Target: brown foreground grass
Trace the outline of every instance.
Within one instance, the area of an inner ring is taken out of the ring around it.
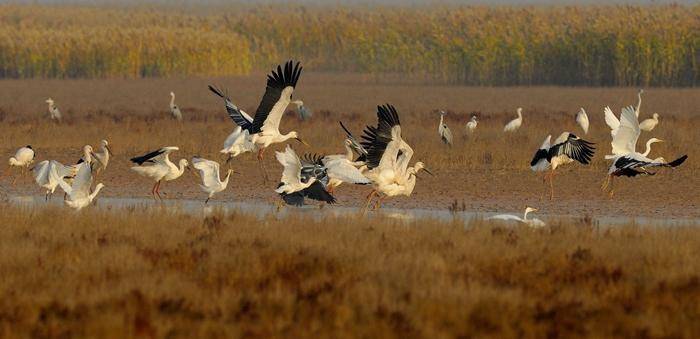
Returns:
[[[271,216],[261,220],[242,214],[197,216],[162,210],[85,211],[79,214],[56,208],[25,209],[4,205],[0,223],[0,337],[355,337],[425,337],[574,338],[578,337],[697,338],[700,334],[700,229],[696,227],[596,227],[585,221],[564,224],[555,222],[541,230],[491,225],[481,221],[468,222],[400,221],[388,219],[345,217],[316,219],[296,214],[282,221]]]
[[[298,152],[341,153],[344,135],[336,122],[341,119],[359,136],[364,125],[376,123],[376,105],[389,102],[396,105],[401,115],[404,137],[415,149],[414,159],[423,161],[437,176],[422,176],[412,197],[388,200],[387,205],[397,207],[446,208],[455,201],[465,201],[467,209],[481,211],[521,211],[526,204],[542,208],[542,213],[585,215],[619,215],[665,217],[700,217],[700,174],[700,151],[696,126],[700,125],[700,89],[646,89],[640,118],[645,119],[655,112],[660,113],[660,123],[652,133],[642,133],[638,146],[639,150],[652,135],[667,142],[654,145],[651,157],[662,156],[669,160],[687,153],[690,159],[678,169],[652,177],[619,180],[616,199],[612,204],[599,188],[609,165],[602,157],[610,151],[610,133],[603,120],[602,106],[609,105],[618,113],[622,106],[636,103],[636,88],[590,88],[534,87],[503,88],[431,86],[393,83],[390,78],[378,83],[359,75],[340,75],[304,73],[294,94],[315,112],[313,118],[303,123],[292,110],[283,118],[281,132],[295,130],[314,147],[308,148],[292,143]],[[180,146],[175,159],[197,155],[220,160],[218,150],[234,126],[225,114],[222,102],[205,88],[211,82],[227,89],[234,101],[248,112],[254,112],[264,90],[264,74],[249,77],[124,80],[32,80],[0,81],[0,152],[6,159],[21,145],[32,144],[37,151],[37,160],[52,159],[70,163],[76,161],[84,144],[96,145],[103,138],[108,139],[116,155],[101,179],[107,187],[102,193],[107,196],[146,196],[152,183],[133,174],[128,158],[168,145]],[[547,134],[557,135],[566,130],[581,135],[573,116],[580,106],[587,109],[592,129],[585,138],[596,143],[598,149],[591,166],[570,165],[559,170],[555,202],[541,201],[542,181],[528,169],[531,158]],[[263,185],[255,158],[245,154],[231,164],[236,171],[228,190],[216,198],[224,200],[272,201],[278,199],[273,191],[274,183]],[[191,176],[164,185],[163,191],[170,197],[198,198],[202,195]],[[361,206],[368,187],[341,186],[338,195],[341,204]],[[447,122],[455,136],[455,145],[450,148],[440,143],[437,131],[439,116],[436,109],[448,110]],[[67,120],[59,125],[47,121],[45,97],[55,99]],[[503,125],[514,117],[517,106],[524,107],[524,123],[520,131],[510,136],[502,132]],[[180,124],[168,118],[169,91],[174,90],[186,119]],[[40,188],[27,181],[11,188],[7,177],[0,184],[10,194],[40,194]],[[267,168],[273,181],[279,178],[281,169],[270,149],[267,154]],[[464,127],[471,114],[478,114],[480,121],[476,135],[467,138]]]

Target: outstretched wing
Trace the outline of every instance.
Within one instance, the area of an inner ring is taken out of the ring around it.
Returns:
[[[207,187],[214,187],[219,185],[220,181],[220,166],[217,162],[210,160],[202,158],[197,157],[193,157],[192,162],[193,167],[198,170],[203,181],[203,185]]]
[[[339,123],[344,131],[345,131],[348,137],[347,138],[350,142],[350,146],[353,150],[360,157],[355,161],[365,161],[368,153],[367,151],[362,145],[352,134],[340,120]]]
[[[329,193],[326,190],[323,184],[318,181],[316,181],[308,187],[301,192],[305,195],[304,196],[314,200],[326,202],[328,204],[332,204],[336,203],[336,199]]]
[[[578,137],[570,133],[566,132],[568,136],[565,141],[554,145],[549,150],[549,159],[555,156],[564,155],[583,164],[589,164],[595,150],[593,146],[594,144]]]
[[[301,181],[300,175],[302,166],[300,160],[292,148],[288,144],[284,152],[276,152],[276,158],[279,163],[283,165],[283,171],[282,176],[280,181],[285,184],[300,183]]]
[[[397,112],[394,106],[388,104],[384,106],[378,106],[377,111],[378,123],[377,127],[367,126],[362,137],[361,145],[367,150],[367,158],[366,163],[369,169],[375,168],[381,165],[389,166],[393,167],[397,159],[400,146],[401,146],[401,133],[399,117]]]
[[[290,102],[292,93],[297,83],[303,68],[298,61],[295,65],[291,60],[285,64],[284,71],[279,64],[277,70],[268,75],[266,91],[256,111],[251,132],[251,134],[259,133],[263,130],[278,131],[281,118],[288,105]]]
[[[616,134],[614,135],[611,143],[612,147],[612,153],[616,155],[626,154],[635,152],[636,144],[641,131],[639,125],[638,119],[632,106],[629,106],[622,109],[622,113],[620,119],[620,124]]]
[[[579,125],[584,131],[585,135],[586,134],[588,133],[589,125],[589,120],[587,114],[583,108],[580,108],[580,109],[576,116],[576,121]]]
[[[45,160],[40,162],[32,168],[33,175],[37,184],[42,185],[46,184],[48,182],[49,176],[50,162],[47,160]]]
[[[604,107],[605,121],[608,126],[609,126],[612,131],[613,135],[614,136],[620,125],[620,121],[615,115],[612,111],[609,106]]]
[[[533,157],[532,161],[531,161],[530,165],[533,170],[538,170],[534,167],[541,161],[544,160],[548,162],[549,160],[549,152],[551,140],[551,135],[548,135],[544,140],[542,144]],[[544,168],[539,169],[543,170]]]
[[[146,154],[142,156],[131,158],[130,161],[139,165],[142,165],[147,162],[150,163],[154,163],[161,160],[170,153],[179,149],[178,147],[170,146],[168,147],[164,147],[160,149]]]
[[[236,125],[240,126],[243,130],[250,130],[253,125],[253,118],[243,111],[238,108],[230,99],[230,98],[217,88],[209,84],[209,90],[218,96],[224,99],[226,107],[227,112],[229,116],[233,121]]]
[[[357,184],[368,184],[372,182],[362,174],[359,169],[354,166],[346,159],[334,159],[336,160],[325,161],[324,163],[327,169],[327,173],[330,178],[334,178],[343,182]]]

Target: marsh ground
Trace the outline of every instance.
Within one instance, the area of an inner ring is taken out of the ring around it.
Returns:
[[[414,159],[423,161],[437,176],[421,176],[412,197],[387,200],[387,206],[413,208],[417,207],[447,209],[454,201],[473,211],[519,211],[526,205],[538,206],[544,214],[651,216],[661,218],[700,216],[699,170],[696,126],[700,123],[700,89],[647,89],[643,97],[641,118],[647,118],[654,112],[661,114],[661,122],[653,132],[641,134],[639,149],[651,135],[668,141],[654,146],[651,156],[669,159],[688,153],[690,159],[681,167],[652,177],[618,180],[616,197],[612,201],[598,189],[608,169],[603,156],[610,149],[610,135],[603,120],[602,107],[609,104],[617,113],[622,106],[636,104],[636,88],[567,88],[561,87],[499,88],[440,86],[394,82],[391,78],[379,79],[358,75],[309,74],[302,75],[295,97],[302,99],[315,113],[310,121],[300,121],[295,112],[289,112],[282,122],[282,132],[296,130],[313,145],[310,149],[294,143],[297,152],[341,153],[343,134],[336,121],[342,120],[359,136],[364,125],[376,123],[375,108],[377,104],[392,103],[399,109],[405,137],[415,148]],[[0,81],[0,151],[8,157],[20,146],[31,143],[37,150],[37,160],[54,159],[69,163],[77,159],[83,144],[98,144],[100,139],[107,138],[117,155],[100,180],[108,186],[102,193],[107,196],[147,197],[151,183],[130,172],[128,158],[167,145],[180,146],[174,158],[198,155],[222,161],[217,151],[233,126],[225,114],[222,102],[205,89],[210,82],[226,89],[235,102],[248,112],[254,112],[264,89],[263,73],[247,77],[229,78],[189,78],[126,80],[24,80]],[[587,109],[591,123],[591,133],[584,137],[597,144],[598,150],[591,166],[571,165],[561,169],[555,179],[555,201],[540,198],[544,189],[540,178],[528,169],[531,156],[547,134],[557,135],[564,130],[582,134],[574,122],[574,114],[580,106]],[[234,175],[230,188],[216,199],[272,202],[278,199],[272,189],[281,169],[274,159],[273,152],[267,152],[267,167],[273,182],[263,183],[256,160],[250,154],[239,157],[231,164],[240,174]],[[195,198],[201,196],[193,176],[189,175],[162,187],[168,198]],[[336,194],[341,204],[359,207],[368,191],[368,187],[341,186]],[[441,144],[437,135],[438,109],[449,111],[447,121],[455,136],[455,145],[450,148]],[[2,178],[2,190],[11,195],[41,194],[40,189],[27,180],[12,187],[8,176]],[[67,120],[59,125],[47,122],[44,99],[54,97]],[[517,106],[524,107],[524,123],[521,130],[511,135],[502,134],[502,125],[514,117]],[[171,89],[187,118],[181,124],[168,119],[167,106]],[[481,119],[477,132],[474,136],[465,136],[464,125],[473,113]]]

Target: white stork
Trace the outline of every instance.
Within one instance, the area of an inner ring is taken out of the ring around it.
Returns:
[[[522,109],[523,108],[519,107],[517,109],[517,113],[518,117],[512,120],[504,126],[504,132],[514,132],[520,128],[522,124],[523,119],[522,116]]]
[[[244,111],[238,108],[230,99],[227,95],[217,88],[210,85],[209,87],[210,91],[223,99],[228,115],[236,126],[233,132],[225,139],[223,148],[220,153],[229,155],[226,161],[228,163],[232,158],[244,153],[256,151],[257,147],[252,141],[250,136],[253,125],[253,118]]]
[[[575,160],[585,165],[589,164],[595,149],[594,144],[582,139],[571,133],[567,132],[563,132],[550,146],[551,135],[547,136],[542,144],[535,154],[530,164],[533,171],[540,172],[550,170],[543,178],[544,183],[549,176],[550,184],[550,200],[552,200],[554,192],[553,181],[554,174],[557,167],[573,162]]]
[[[421,169],[432,175],[425,167],[422,162],[416,162],[413,167],[407,167],[413,155],[413,150],[402,138],[402,133],[398,114],[394,106],[388,104],[384,106],[378,106],[377,112],[378,122],[378,127],[367,126],[364,132],[362,146],[368,151],[364,175],[372,181],[374,188],[368,196],[365,208],[367,208],[375,195],[379,196],[374,208],[380,208],[383,198],[401,195],[410,196],[415,186],[417,174]]]
[[[447,113],[444,111],[440,111],[440,120],[438,128],[438,132],[442,142],[450,146],[452,145],[453,136],[449,128],[444,121],[444,117]]]
[[[292,95],[297,83],[303,67],[300,66],[298,61],[295,65],[291,60],[285,64],[284,69],[280,65],[268,75],[266,90],[255,114],[250,131],[251,136],[251,140],[258,148],[258,158],[262,167],[265,180],[267,181],[267,175],[263,160],[264,150],[269,146],[276,143],[281,143],[290,139],[294,139],[308,146],[308,144],[299,137],[297,131],[292,131],[286,134],[281,134],[279,130],[281,118],[287,107],[291,103],[297,104],[301,102],[300,100],[292,101]]]
[[[130,168],[140,175],[155,181],[151,193],[154,199],[158,198],[162,200],[159,191],[162,181],[171,181],[177,179],[183,174],[186,167],[190,166],[186,159],[181,159],[177,167],[169,158],[169,154],[180,149],[178,147],[168,146],[138,157],[131,158],[130,161],[138,165]],[[152,164],[149,166],[142,166],[145,164]]]

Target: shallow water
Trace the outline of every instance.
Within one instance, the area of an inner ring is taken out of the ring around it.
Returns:
[[[145,198],[103,197],[98,199],[94,207],[107,210],[122,209],[175,209],[188,213],[206,215],[214,213],[231,213],[235,212],[253,215],[261,219],[273,215],[278,218],[303,215],[307,216],[311,215],[320,218],[328,216],[348,216],[363,215],[369,217],[381,217],[410,222],[422,219],[431,219],[443,221],[466,221],[484,219],[497,214],[507,213],[521,216],[522,212],[514,211],[506,211],[495,213],[486,213],[471,211],[455,211],[435,209],[413,209],[383,208],[377,211],[371,211],[363,213],[362,209],[356,207],[307,205],[303,207],[279,206],[273,204],[261,203],[212,201],[205,205],[202,200],[180,199],[167,199],[160,202]],[[661,218],[614,216],[600,216],[590,218],[590,223],[594,225],[606,226],[623,225],[634,223],[640,225],[673,226],[689,226],[700,225],[700,219],[682,218]],[[8,198],[8,202],[22,206],[60,206],[64,203],[61,198],[55,198],[46,203],[43,196],[14,196]],[[565,215],[557,215],[535,212],[528,216],[540,219],[547,223],[562,221],[582,221],[581,216]]]

